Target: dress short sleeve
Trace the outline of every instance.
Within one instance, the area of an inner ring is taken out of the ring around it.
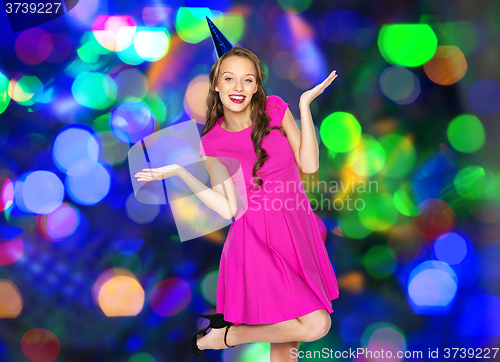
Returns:
[[[199,153],[200,157],[203,155],[213,157],[217,157],[217,155],[212,147],[208,141],[202,137],[201,140],[200,145],[200,149]]]
[[[288,108],[289,104],[285,102],[282,98],[276,95],[271,95],[268,99],[268,109],[270,113],[271,121],[271,126],[281,126],[287,107]]]

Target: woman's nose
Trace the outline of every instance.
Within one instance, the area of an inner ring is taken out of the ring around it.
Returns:
[[[234,86],[234,90],[237,91],[242,91],[243,88],[241,84],[237,82],[235,82]]]

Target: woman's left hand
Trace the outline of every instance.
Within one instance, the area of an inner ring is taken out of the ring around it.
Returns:
[[[323,93],[324,89],[330,85],[333,80],[337,77],[336,70],[334,70],[324,81],[312,89],[303,93],[300,98],[300,104],[304,104],[308,105],[317,97],[321,94]]]

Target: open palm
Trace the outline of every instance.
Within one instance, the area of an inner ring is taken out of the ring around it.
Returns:
[[[176,164],[171,164],[173,165],[168,165],[163,167],[157,168],[145,168],[138,172],[133,176],[137,177],[137,181],[145,181],[162,180],[174,176],[179,176],[178,172],[180,171],[180,166]]]
[[[335,69],[324,81],[313,88],[303,93],[300,98],[300,103],[303,103],[308,105],[326,89],[338,75],[337,75]]]

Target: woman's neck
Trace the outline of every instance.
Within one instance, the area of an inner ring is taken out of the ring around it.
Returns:
[[[230,132],[236,132],[247,128],[252,126],[251,116],[251,108],[249,105],[244,111],[240,112],[233,112],[225,108],[224,111],[224,117],[223,121],[220,125],[224,124],[224,129]]]

